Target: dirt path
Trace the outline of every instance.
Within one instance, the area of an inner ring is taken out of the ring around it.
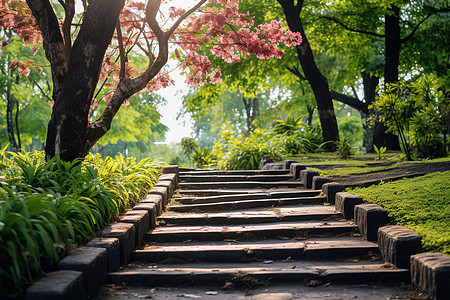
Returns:
[[[341,183],[344,187],[368,186],[379,183],[382,181],[392,181],[406,178],[421,176],[429,173],[438,172],[450,171],[450,162],[438,162],[436,163],[417,163],[403,164],[398,167],[380,171],[344,176],[340,176],[330,177],[331,180]],[[320,169],[320,165],[315,167]]]

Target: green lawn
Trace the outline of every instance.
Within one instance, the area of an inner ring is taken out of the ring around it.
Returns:
[[[391,224],[396,224],[404,226],[413,230],[423,237],[423,245],[425,250],[430,251],[440,251],[450,255],[450,171],[434,173],[419,177],[374,185],[367,188],[357,188],[348,191],[362,196],[365,202],[378,204],[384,207],[388,211]]]

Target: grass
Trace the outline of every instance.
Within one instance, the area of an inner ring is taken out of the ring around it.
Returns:
[[[388,211],[390,219],[390,223],[404,226],[413,230],[423,237],[422,243],[425,251],[440,251],[450,256],[450,171],[433,173],[419,177],[374,185],[367,188],[355,188],[350,192],[362,196],[365,202],[379,204]]]

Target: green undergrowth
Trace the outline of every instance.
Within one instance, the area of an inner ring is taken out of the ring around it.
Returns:
[[[84,243],[99,233],[104,226],[115,221],[121,213],[145,196],[156,181],[161,171],[156,162],[148,158],[137,163],[134,158],[119,157],[102,159],[99,155],[90,155],[83,161],[72,163],[62,161],[56,157],[46,162],[43,152],[20,153],[16,154],[3,151],[0,155],[0,295],[20,294],[28,285],[54,267],[70,250]]]
[[[440,251],[450,256],[450,171],[433,173],[419,177],[374,185],[367,188],[356,188],[351,190],[352,193],[362,196],[365,202],[378,204],[385,208],[389,213],[390,223],[404,226],[413,230],[423,237],[422,243],[425,251]]]

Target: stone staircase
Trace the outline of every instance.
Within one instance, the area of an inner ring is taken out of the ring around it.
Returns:
[[[380,260],[378,244],[362,239],[357,227],[353,222],[343,218],[327,200],[319,190],[306,189],[302,182],[296,181],[288,170],[254,171],[180,171],[178,187],[164,213],[159,216],[157,227],[145,234],[145,246],[132,252],[132,263],[126,268],[108,274],[108,282],[117,285],[157,287],[206,286],[218,288],[243,283],[272,285],[280,283],[343,283],[347,284],[364,283],[397,283],[409,281],[409,270],[394,267]]]

